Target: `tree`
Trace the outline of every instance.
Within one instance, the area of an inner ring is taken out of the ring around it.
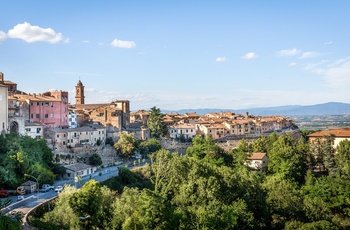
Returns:
[[[89,158],[89,164],[93,166],[98,166],[102,165],[102,160],[99,154],[96,153],[92,154]]]
[[[201,159],[210,163],[211,164],[219,166],[224,164],[229,165],[232,163],[232,157],[225,153],[225,151],[215,143],[211,135],[208,135],[204,137],[198,136],[194,137],[192,141],[192,147],[187,148],[186,153],[187,156],[193,157],[197,159]]]
[[[348,139],[344,139],[346,140],[341,141],[337,147],[337,154],[335,155],[336,159],[337,169],[337,175],[346,180],[349,180],[350,178],[350,142]]]
[[[149,154],[153,153],[161,149],[161,144],[157,139],[153,138],[152,138],[147,141],[142,141],[139,145],[139,149],[141,154],[145,156]]]
[[[333,176],[334,178],[336,175],[336,170],[335,153],[335,149],[333,148],[334,136],[332,135],[328,136],[325,136],[324,139],[323,150],[322,148],[324,159],[323,157],[324,165],[329,175]]]
[[[296,146],[296,142],[291,135],[282,135],[278,137],[277,141],[274,142],[273,146],[269,152],[269,160],[268,169],[270,173],[275,173],[279,174],[286,179],[293,180],[300,183],[303,182],[307,170],[306,159],[306,153],[301,151],[299,152]]]
[[[150,113],[147,123],[148,121],[148,127],[151,133],[151,136],[157,138],[161,137],[166,135],[168,131],[167,130],[166,124],[163,121],[163,116],[161,113],[159,108],[156,108],[155,106],[150,109]]]
[[[118,142],[115,143],[114,146],[116,150],[122,153],[125,158],[130,158],[130,157],[136,150],[137,141],[135,137],[131,134],[125,133],[126,132],[121,132],[119,135],[120,138],[119,138]]]
[[[79,218],[78,213],[74,211],[70,205],[70,200],[73,195],[74,194],[78,191],[74,186],[66,185],[64,189],[60,193],[55,202],[55,205],[52,211],[46,213],[42,219],[42,221],[46,221],[50,223],[54,223],[57,227],[57,225],[62,229],[76,229],[76,230],[80,229],[79,226],[80,219]]]
[[[296,220],[302,219],[303,215],[302,211],[303,209],[301,192],[298,188],[296,183],[284,178],[279,175],[272,175],[267,177],[263,185],[267,192],[266,200],[270,214],[271,218],[271,228],[276,229],[282,229],[287,221]]]
[[[97,181],[93,180],[89,180],[78,192],[74,193],[72,197],[69,200],[69,205],[80,218],[87,221],[81,224],[89,229],[97,226],[98,221],[101,214],[101,209],[102,195],[100,187]]]

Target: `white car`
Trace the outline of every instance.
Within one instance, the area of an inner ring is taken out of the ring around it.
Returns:
[[[58,186],[55,188],[55,192],[61,192],[63,190],[63,186]]]
[[[17,196],[17,201],[20,201],[24,199],[24,196],[20,195],[22,196]]]

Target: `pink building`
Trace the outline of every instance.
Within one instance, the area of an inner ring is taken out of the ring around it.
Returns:
[[[30,94],[26,95],[20,94],[15,95],[16,97],[25,99],[29,104],[29,118],[30,122],[38,122],[42,123],[46,127],[68,127],[68,92],[60,91],[51,91],[41,94]]]

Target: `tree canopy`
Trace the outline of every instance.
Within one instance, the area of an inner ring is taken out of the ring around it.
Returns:
[[[150,109],[150,112],[147,123],[148,123],[148,127],[151,133],[151,137],[153,137],[158,138],[166,135],[168,131],[167,130],[166,124],[163,121],[163,115],[160,110],[161,109],[157,108],[155,106]]]

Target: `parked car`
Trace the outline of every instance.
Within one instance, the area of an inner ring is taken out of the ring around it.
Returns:
[[[18,196],[17,197],[17,201],[20,201],[24,199],[24,196],[22,195]]]
[[[39,189],[40,192],[44,192],[44,193],[49,191],[51,190],[47,187],[41,187],[43,188]]]
[[[54,190],[55,188],[55,187],[49,184],[44,184],[43,183],[42,188],[44,188],[48,190]]]
[[[63,186],[58,186],[55,188],[55,192],[61,192],[63,190]]]
[[[0,197],[8,197],[9,195],[9,191],[7,190],[1,189],[0,192]]]

